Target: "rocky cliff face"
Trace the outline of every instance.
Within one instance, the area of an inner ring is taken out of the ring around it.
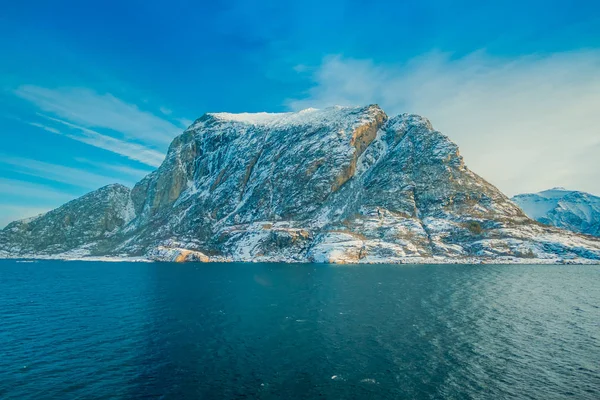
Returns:
[[[576,232],[596,236],[600,236],[600,197],[594,196],[588,193],[577,191],[570,191],[563,188],[556,188],[532,194],[523,194],[513,197],[512,200],[521,207],[528,216],[544,224],[550,225]]]
[[[130,213],[116,229],[104,234],[104,238],[92,235],[73,245],[83,247],[92,255],[109,254],[148,256],[154,259],[171,260],[232,261],[401,262],[450,259],[462,260],[525,259],[600,259],[600,241],[544,226],[531,220],[512,202],[494,187],[466,167],[456,145],[420,116],[404,114],[390,118],[376,105],[354,108],[342,107],[278,114],[205,114],[174,140],[162,165],[123,196]],[[22,239],[7,228],[3,233],[3,243],[11,243],[11,251],[37,253],[36,246],[19,247]]]

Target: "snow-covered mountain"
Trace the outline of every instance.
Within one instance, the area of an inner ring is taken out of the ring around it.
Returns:
[[[390,118],[376,105],[362,107],[334,107],[321,110],[309,109],[295,113],[205,114],[173,141],[162,165],[143,179],[130,192],[119,187],[119,201],[112,205],[105,202],[86,215],[84,206],[100,195],[95,192],[49,213],[50,217],[10,225],[0,233],[0,249],[7,256],[60,254],[65,257],[75,254],[141,256],[160,260],[346,262],[502,261],[515,262],[537,259],[549,261],[574,260],[579,261],[600,260],[600,240],[542,225],[530,219],[500,191],[467,168],[456,145],[433,127],[427,119],[416,115],[404,114]],[[82,232],[82,240],[74,240],[73,232]]]
[[[595,236],[600,236],[600,197],[595,196],[584,192],[567,190],[563,188],[553,188],[553,189],[531,194],[521,194],[513,197],[512,200],[521,207],[524,212],[531,218],[545,224],[554,226],[576,232],[583,233]]]

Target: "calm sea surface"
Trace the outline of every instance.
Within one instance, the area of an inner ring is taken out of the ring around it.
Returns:
[[[56,262],[21,263],[0,260],[0,399],[153,399],[305,398],[476,399],[600,399],[600,266],[344,266],[261,264],[175,264]]]

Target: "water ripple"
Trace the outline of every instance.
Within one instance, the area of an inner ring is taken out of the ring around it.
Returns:
[[[310,265],[242,264],[179,265],[60,262],[51,261],[28,264],[0,260],[0,399],[107,398],[313,398],[441,398],[596,399],[600,397],[600,270],[599,266],[387,266],[335,267]]]

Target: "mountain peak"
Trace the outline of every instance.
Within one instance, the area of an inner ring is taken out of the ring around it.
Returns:
[[[358,107],[344,106],[334,106],[321,109],[313,108],[309,108],[293,112],[271,113],[266,112],[248,113],[230,113],[226,112],[210,113],[205,114],[193,124],[188,130],[199,129],[207,123],[213,123],[222,124],[227,123],[270,128],[290,126],[315,125],[333,125],[342,123],[353,116],[362,115],[366,117],[375,117],[381,115],[385,115],[384,111],[377,105],[371,105]]]
[[[390,118],[388,122],[388,126],[393,129],[401,129],[407,126],[418,126],[423,127],[428,130],[433,131],[433,127],[430,121],[426,118],[422,116],[415,114],[403,113]]]
[[[126,186],[122,184],[118,183],[112,183],[114,184],[109,184],[102,187],[96,190],[95,192],[106,191],[127,191],[127,192],[131,189]]]

